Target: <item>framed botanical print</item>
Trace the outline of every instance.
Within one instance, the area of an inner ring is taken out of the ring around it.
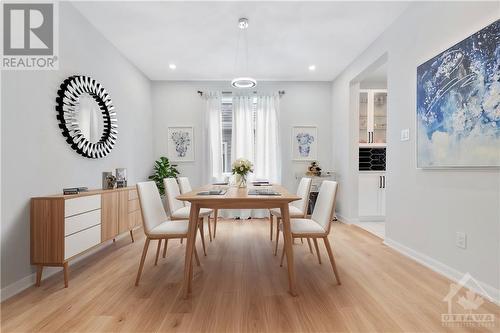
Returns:
[[[292,128],[292,160],[301,160],[306,161],[317,160],[317,148],[318,142],[317,131],[317,127],[313,126],[296,126]]]
[[[174,162],[190,162],[194,161],[194,132],[193,127],[168,127],[167,132],[167,154],[170,160]]]

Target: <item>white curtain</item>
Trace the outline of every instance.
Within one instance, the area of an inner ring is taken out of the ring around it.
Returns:
[[[253,98],[249,96],[234,96],[232,100],[233,111],[232,128],[232,144],[231,151],[232,159],[244,158],[254,162],[254,144],[253,121]]]
[[[244,158],[254,162],[254,132],[253,109],[253,97],[249,96],[233,96],[232,101],[232,124],[231,155],[233,161],[239,158]],[[251,210],[226,210],[222,212],[222,216],[231,218],[238,217],[245,219],[254,215]]]
[[[280,182],[281,176],[279,133],[278,119],[279,117],[279,96],[258,96],[254,120],[254,102],[255,96],[233,96],[232,145],[232,159],[245,158],[254,163],[254,173],[250,175],[249,179],[266,179],[276,182]],[[268,210],[233,210],[225,212],[224,216],[239,216],[242,220],[251,216],[260,218],[268,216]]]
[[[221,121],[222,97],[220,93],[206,93],[206,109],[204,123],[204,133],[203,137],[206,138],[203,151],[204,155],[203,159],[205,163],[202,169],[204,173],[203,176],[204,182],[210,183],[219,180],[223,177],[222,154],[222,136]]]
[[[261,179],[267,179],[275,183],[281,183],[281,158],[279,134],[279,96],[275,95],[271,96],[258,96],[257,101],[255,132],[255,177]]]

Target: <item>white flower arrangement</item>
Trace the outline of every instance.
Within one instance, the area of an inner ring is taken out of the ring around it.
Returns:
[[[253,172],[253,164],[248,160],[243,158],[239,158],[232,163],[232,172],[235,176],[236,180],[236,185],[241,188],[246,187],[246,181],[247,175],[249,172]]]
[[[249,160],[242,158],[237,158],[232,164],[232,173],[235,174],[240,174],[238,175],[246,176],[249,172],[253,172],[253,165]]]

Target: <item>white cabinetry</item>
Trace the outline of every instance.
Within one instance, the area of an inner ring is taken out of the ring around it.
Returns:
[[[385,199],[386,179],[385,172],[359,172],[359,216],[360,220],[382,220],[385,216]]]
[[[387,90],[377,89],[368,89],[364,90],[360,90],[359,103],[359,142],[361,146],[384,146],[386,142],[387,110]]]

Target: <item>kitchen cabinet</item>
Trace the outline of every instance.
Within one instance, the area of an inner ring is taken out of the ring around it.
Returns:
[[[366,89],[360,90],[359,103],[359,143],[363,146],[384,146],[386,142],[387,112],[387,90],[381,89]]]
[[[359,209],[359,217],[361,221],[363,219],[378,220],[385,218],[385,200],[387,181],[385,172],[359,172],[359,192],[358,190],[359,199],[358,203]]]

